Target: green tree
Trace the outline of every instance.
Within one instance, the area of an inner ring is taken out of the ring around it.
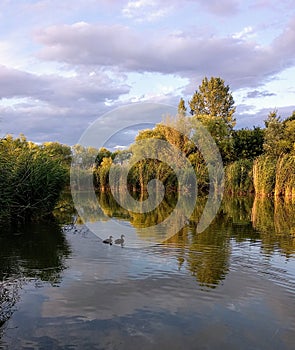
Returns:
[[[189,102],[190,109],[192,115],[209,115],[224,120],[227,126],[231,129],[235,126],[235,120],[233,116],[234,112],[235,112],[234,101],[228,85],[225,85],[224,80],[218,77],[211,77],[209,81],[207,77],[205,77],[202,82],[198,90],[194,94],[192,98]]]
[[[281,117],[277,115],[277,110],[273,110],[275,111],[270,112],[265,122],[265,126],[266,126],[264,139],[263,148],[266,154],[270,156],[278,157],[287,150],[287,142],[284,138],[284,125],[282,121],[281,122]]]
[[[196,132],[192,134],[192,139],[196,142],[202,142],[201,137],[202,137],[198,131],[198,122],[201,122],[206,128],[214,140],[218,148],[224,163],[227,163],[231,161],[233,157],[233,147],[232,130],[228,126],[226,122],[221,118],[217,118],[210,115],[204,114],[202,115],[197,115],[193,116],[192,121],[193,126],[193,131],[196,130]]]
[[[290,120],[289,120],[285,123],[284,136],[286,143],[286,147],[288,152],[295,154],[295,118]]]
[[[185,102],[183,98],[181,98],[179,103],[178,106],[178,114],[182,116],[185,116],[187,111],[187,109],[185,105]]]
[[[105,191],[109,185],[109,174],[112,163],[112,161],[111,157],[106,157],[105,159],[104,157],[99,168],[98,169],[99,179],[101,191]]]
[[[94,167],[95,167],[95,163],[99,152],[96,148],[92,147],[85,147],[81,145],[77,144],[73,146],[73,154],[74,162],[84,169],[90,169]]]
[[[286,123],[290,121],[294,121],[295,119],[295,109],[292,113],[292,115],[287,118],[282,122],[285,123]]]
[[[192,130],[191,119],[187,117],[182,114],[178,114],[176,117],[168,116],[165,119],[163,123],[157,124],[154,130],[157,135],[161,135],[160,139],[161,138],[165,140],[170,144],[174,146],[183,153],[187,156],[195,149],[194,144],[190,140],[189,136],[190,136]]]
[[[260,127],[255,127],[252,129],[241,129],[233,131],[233,149],[236,160],[243,159],[253,159],[257,157],[263,153],[264,132]]]
[[[112,152],[107,149],[103,147],[102,148],[101,147],[97,153],[96,160],[95,158],[95,163],[96,167],[100,166],[104,158],[108,158],[112,156]]]

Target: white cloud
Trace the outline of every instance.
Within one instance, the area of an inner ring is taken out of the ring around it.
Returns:
[[[76,25],[53,26],[45,29],[37,34],[37,39],[43,46],[40,55],[43,59],[52,60],[77,65],[95,65],[101,67],[114,67],[124,72],[132,71],[143,72],[159,72],[165,74],[177,74],[187,78],[194,79],[205,76],[216,76],[222,75],[234,88],[248,86],[257,86],[272,76],[287,68],[295,62],[295,21],[293,21],[285,31],[274,40],[270,46],[257,46],[255,42],[228,37],[214,36],[196,36],[192,33],[177,35],[171,35],[161,32],[140,33],[126,26],[93,24],[83,25],[83,29]],[[243,31],[248,33],[252,30],[248,28]]]
[[[251,37],[253,37],[256,35],[253,32],[253,28],[250,26],[248,26],[244,28],[239,32],[235,33],[231,36],[235,39],[247,39]]]
[[[126,6],[122,8],[122,14],[126,17],[140,22],[145,21],[154,21],[163,17],[167,16],[170,11],[172,10],[172,6],[160,4],[156,1],[150,0],[151,1],[145,0],[138,0],[136,1],[129,1]]]
[[[202,1],[204,0],[199,0],[198,2],[202,7],[206,9],[210,12],[216,15],[221,16],[227,16],[232,15],[238,12],[239,6],[239,1],[237,0],[222,0],[224,1],[216,0],[210,0]]]
[[[254,118],[263,118],[258,112],[271,103],[280,107],[291,106],[294,95],[293,75],[288,68],[295,67],[295,19],[291,20],[294,4],[293,0],[278,2],[267,0],[244,2],[240,0],[150,0],[64,0],[36,0],[32,1],[4,0],[0,4],[2,38],[0,42],[1,60],[0,71],[1,131],[18,133],[22,131],[32,139],[36,138],[40,141],[57,137],[62,134],[70,143],[84,127],[104,111],[130,101],[156,101],[177,104],[181,95],[187,101],[205,76],[221,76],[236,94],[237,105],[244,104],[248,92],[254,107],[245,111]],[[246,113],[242,122],[247,123]],[[73,126],[67,126],[70,119]]]
[[[113,103],[121,96],[129,92],[129,86],[115,82],[102,72],[96,72],[90,76],[81,72],[74,77],[67,78],[55,75],[42,75],[40,76],[3,66],[0,66],[0,98],[1,102],[0,111],[1,118],[0,127],[1,135],[8,133],[12,133],[16,136],[21,132],[28,136],[31,140],[40,142],[48,140],[55,140],[71,144],[76,143],[81,133],[91,121],[107,110],[105,102],[110,101]]]

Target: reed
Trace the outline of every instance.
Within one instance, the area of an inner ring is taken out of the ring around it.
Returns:
[[[242,159],[229,164],[225,169],[225,192],[229,194],[236,194],[240,195],[254,192],[253,175],[253,161],[248,159]]]
[[[59,161],[54,159],[40,148],[37,145],[33,146],[24,139],[16,139],[8,138],[0,140],[0,192],[1,196],[0,211],[0,220],[9,220],[14,223],[31,221],[46,216],[52,212],[68,179],[68,171]]]
[[[274,194],[276,178],[276,172],[277,158],[263,155],[259,157],[254,161],[253,170],[253,182],[256,195],[261,196],[268,196]]]
[[[280,196],[284,197],[288,199],[295,196],[295,155],[285,154],[280,157],[277,162],[276,169],[276,177],[275,188],[274,192],[275,196]]]

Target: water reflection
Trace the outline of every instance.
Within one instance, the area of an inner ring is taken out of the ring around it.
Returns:
[[[232,242],[249,242],[254,245],[259,243],[262,254],[269,256],[278,251],[287,258],[295,254],[295,204],[284,202],[278,199],[275,202],[269,198],[239,197],[232,197],[224,198],[219,213],[210,226],[202,233],[197,233],[197,226],[202,215],[206,204],[206,198],[199,197],[193,213],[182,230],[174,235],[174,231],[179,217],[174,215],[175,225],[168,225],[164,228],[159,229],[158,223],[163,222],[171,213],[175,206],[176,199],[166,194],[164,199],[158,207],[149,213],[134,213],[123,208],[118,204],[110,193],[105,192],[98,195],[97,199],[101,210],[101,215],[93,210],[97,204],[90,202],[86,194],[83,206],[85,210],[85,217],[91,222],[92,218],[99,216],[104,224],[101,229],[102,236],[108,237],[110,233],[119,237],[122,233],[126,235],[124,225],[120,227],[112,222],[112,218],[132,228],[134,236],[126,236],[126,247],[136,247],[137,242],[143,241],[160,242],[166,248],[174,248],[173,253],[177,258],[179,271],[184,267],[193,275],[201,286],[215,288],[225,277],[229,270]],[[143,235],[141,229],[142,227],[150,229]],[[132,239],[136,243],[132,246]],[[99,224],[95,221],[92,225]]]
[[[206,198],[200,198],[192,215],[182,230],[171,237],[172,227],[167,227],[167,232],[159,232],[152,224],[164,219],[175,205],[167,199],[157,211],[145,214],[134,214],[120,207],[109,194],[105,193],[98,197],[101,207],[100,215],[106,230],[101,233],[106,236],[113,232],[118,238],[125,225],[129,226],[139,241],[147,238],[140,235],[140,226],[149,227],[151,237],[160,235],[169,237],[160,244],[136,250],[129,246],[130,237],[126,237],[126,244],[124,248],[102,244],[98,237],[82,225],[75,225],[63,234],[58,226],[31,226],[16,235],[4,234],[0,237],[0,275],[6,289],[12,284],[14,288],[2,294],[1,302],[10,294],[11,305],[6,304],[6,310],[14,310],[13,304],[20,306],[10,318],[0,347],[6,345],[8,349],[31,348],[49,348],[147,349],[164,348],[174,349],[219,348],[236,349],[291,349],[294,345],[295,319],[294,315],[295,275],[294,267],[295,255],[293,232],[294,226],[294,205],[279,202],[263,201],[252,198],[229,198],[224,200],[220,211],[208,229],[201,233],[197,233],[197,225],[206,202]],[[76,215],[73,206],[64,199],[55,217],[62,223],[69,224]],[[95,203],[88,202],[85,196],[85,211],[89,220],[98,216],[94,213]],[[119,226],[120,234],[111,224],[112,218],[125,224]],[[27,293],[21,293],[25,286]]]
[[[263,253],[270,255],[278,248],[282,254],[288,258],[294,254],[295,250],[295,204],[284,202],[278,198],[274,201],[268,198],[255,198],[252,210],[252,217],[253,227],[259,231],[262,244]]]
[[[46,225],[38,224],[33,224],[20,228],[18,232],[8,232],[2,231],[0,238],[0,327],[10,317],[14,306],[19,296],[19,291],[28,280],[35,280],[37,284],[41,282],[46,282],[52,285],[58,285],[61,280],[61,272],[66,268],[65,259],[70,253],[70,248],[59,225],[51,223]]]

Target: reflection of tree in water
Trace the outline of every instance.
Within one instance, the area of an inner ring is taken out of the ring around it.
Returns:
[[[196,278],[200,285],[214,288],[224,279],[229,267],[229,261],[231,248],[230,240],[233,239],[237,242],[259,242],[265,254],[272,254],[278,246],[281,253],[287,257],[295,253],[295,240],[292,233],[295,227],[295,214],[294,205],[289,204],[276,200],[275,207],[269,199],[261,200],[256,199],[253,206],[253,198],[249,197],[241,197],[239,198],[228,198],[224,199],[220,211],[208,229],[201,233],[196,233],[196,228],[205,204],[205,199],[200,198],[190,221],[189,227],[186,227],[177,234],[166,241],[167,245],[172,245],[177,247],[177,258],[179,263],[179,267],[186,266]]]
[[[170,238],[166,243],[170,245],[173,244],[177,249],[177,259],[179,263],[179,268],[186,266],[193,276],[195,276],[200,285],[212,288],[214,288],[218,285],[220,281],[224,279],[229,267],[230,247],[230,237],[228,233],[228,227],[220,216],[212,224],[210,228],[201,233],[196,233],[196,223],[192,222],[189,227],[185,227],[176,235]]]
[[[14,306],[16,302],[17,302],[19,298],[19,294],[18,292],[19,290],[22,286],[24,282],[25,281],[21,278],[7,278],[7,279],[0,282],[0,337],[1,335],[1,328],[4,324],[10,317],[12,315]]]
[[[171,202],[173,201],[168,201],[166,196],[165,198],[164,196],[164,200],[160,203],[158,207],[151,211],[146,213],[132,213],[132,223],[135,228],[146,227],[152,227],[164,221],[171,213],[174,208],[174,203]]]
[[[127,209],[122,208],[117,202],[111,192],[103,192],[98,194],[98,199],[99,205],[103,212],[105,216],[110,217],[114,217],[124,219],[130,219],[130,215]]]
[[[260,242],[266,254],[272,254],[278,245],[283,254],[287,256],[295,252],[295,241],[290,234],[295,230],[295,215],[294,205],[276,201],[275,206],[269,198],[260,199],[249,196],[243,197],[232,197],[224,198],[219,213],[206,231],[202,233],[197,233],[197,227],[206,204],[206,198],[198,197],[198,201],[187,225],[178,233],[174,235],[174,228],[177,224],[178,215],[174,215],[175,225],[166,226],[164,237],[170,237],[164,243],[177,248],[177,258],[180,268],[185,265],[197,279],[200,284],[209,287],[216,287],[225,276],[228,270],[228,262],[230,255],[230,240],[233,239],[237,242],[247,241],[252,242]],[[129,220],[135,228],[149,227],[149,236],[156,239],[159,235],[156,224],[164,221],[172,212],[175,206],[176,199],[167,195],[160,205],[154,210],[145,214],[129,213],[118,205],[112,196],[105,193],[100,196],[102,208],[108,215]],[[138,237],[144,239],[148,237],[140,237],[142,231],[137,230]]]
[[[58,223],[63,224],[69,224],[73,223],[73,218],[77,218],[77,212],[73,201],[72,196],[70,191],[64,191],[61,196],[58,202],[54,211],[53,212],[54,217]]]
[[[189,248],[188,261],[187,259],[189,269],[198,280],[201,286],[213,287],[217,286],[220,281],[224,279],[229,267],[230,246],[229,242],[229,238],[224,230],[217,224],[216,225],[215,229],[209,228],[211,229],[193,236],[192,243]]]
[[[159,233],[156,225],[164,221],[174,210],[177,199],[166,194],[165,198],[157,208],[150,212],[142,214],[129,212],[118,204],[112,195],[106,192],[99,195],[99,202],[104,214],[125,220],[129,220],[136,230],[138,237],[143,239],[152,238],[156,241],[159,237],[165,240],[164,245],[176,247],[171,252],[175,253],[179,264],[179,268],[186,267],[198,281],[200,285],[214,288],[224,279],[228,271],[231,248],[231,240],[238,242],[247,241],[251,243],[256,242],[260,244],[265,254],[271,255],[279,248],[280,252],[287,257],[295,253],[295,240],[291,233],[295,234],[295,212],[294,204],[283,202],[279,200],[273,202],[268,198],[240,197],[234,197],[224,198],[219,213],[207,230],[201,233],[197,233],[197,226],[203,213],[207,198],[198,197],[197,203],[189,221],[179,233],[175,234],[175,228],[178,224],[177,220],[182,216],[174,212],[171,224],[166,227],[165,232]],[[149,228],[149,237],[143,237],[140,228]],[[90,203],[89,207],[94,209],[94,204]],[[210,216],[210,212],[206,213]]]
[[[60,281],[62,271],[66,268],[65,259],[70,253],[70,248],[60,227],[54,224],[48,225],[37,224],[27,225],[20,233],[8,233],[0,235],[0,327],[10,317],[14,306],[18,298],[20,289],[23,284],[30,280],[46,282],[56,286]]]
[[[253,227],[259,232],[262,243],[262,248],[265,254],[269,255],[279,248],[279,251],[287,257],[295,253],[295,203],[290,202],[290,203],[284,201],[276,197],[274,201],[268,198],[255,198],[252,210],[252,215]]]

